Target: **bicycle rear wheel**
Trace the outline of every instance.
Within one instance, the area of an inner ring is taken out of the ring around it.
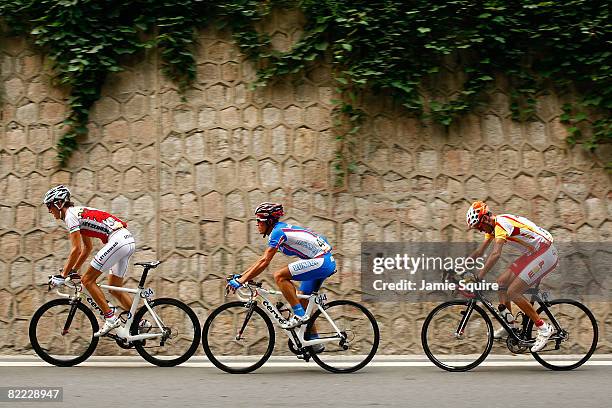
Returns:
[[[543,366],[552,370],[563,371],[571,370],[579,367],[587,361],[595,351],[598,340],[598,325],[592,313],[585,305],[573,300],[553,300],[547,304],[549,312],[542,306],[537,310],[538,314],[545,312],[548,322],[553,325],[555,333],[551,337],[547,345],[537,353],[532,353],[533,357]],[[530,339],[535,339],[537,332],[533,321],[529,321],[526,330]],[[557,330],[553,323],[553,317],[558,323],[561,330]]]
[[[421,338],[423,349],[430,360],[437,366],[448,371],[467,371],[479,365],[487,356],[492,348],[493,340],[492,324],[490,319],[482,308],[474,303],[472,311],[464,325],[462,334],[455,335],[468,310],[469,301],[456,300],[443,303],[433,309],[424,322],[422,327]]]
[[[92,355],[97,346],[99,339],[92,336],[100,329],[97,320],[93,312],[79,301],[72,303],[70,299],[55,299],[42,305],[34,314],[29,324],[29,336],[32,347],[38,356],[48,363],[58,366],[73,366],[84,361]]]
[[[235,374],[252,372],[263,365],[272,354],[275,342],[275,335],[274,328],[270,319],[255,303],[250,304],[246,302],[236,301],[221,305],[211,313],[204,325],[202,333],[202,342],[203,348],[209,360],[218,368],[226,372]]]
[[[380,339],[379,329],[375,319],[368,309],[358,303],[347,300],[340,300],[327,303],[323,306],[324,314],[320,309],[315,312],[307,324],[306,333],[317,333],[320,339],[330,338],[335,340],[324,343],[325,350],[317,354],[311,349],[311,356],[318,365],[331,372],[338,373],[347,373],[354,372],[366,366],[376,354]],[[334,324],[339,329],[340,333],[334,328]]]
[[[135,341],[134,346],[138,353],[147,361],[152,364],[163,367],[169,367],[181,364],[189,359],[196,352],[200,339],[200,323],[194,311],[187,305],[179,300],[168,298],[159,298],[148,303],[163,327],[158,326],[156,319],[146,306],[141,307],[136,313],[130,329],[132,335],[147,333],[154,334],[159,332],[162,336],[141,341]]]

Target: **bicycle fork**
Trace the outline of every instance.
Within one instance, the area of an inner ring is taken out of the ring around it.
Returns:
[[[62,336],[68,334],[71,324],[76,313],[78,301],[79,303],[80,301],[79,297],[75,299],[73,299],[70,303],[71,307],[62,331]]]
[[[465,328],[474,308],[474,301],[470,300],[468,304],[468,306],[466,310],[461,312],[463,316],[454,334],[454,335],[457,339],[461,339],[464,333]]]
[[[242,335],[253,313],[254,308],[257,304],[255,302],[251,302],[248,306],[248,310],[243,323],[235,338],[236,341],[242,340]]]

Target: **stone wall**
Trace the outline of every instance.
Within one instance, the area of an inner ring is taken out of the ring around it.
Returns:
[[[326,235],[335,247],[340,270],[329,282],[330,297],[358,298],[360,241],[473,240],[476,236],[465,232],[464,215],[470,200],[487,199],[494,210],[521,213],[550,230],[558,240],[612,241],[612,182],[602,165],[609,150],[592,157],[579,148],[569,149],[564,142],[565,130],[558,120],[563,97],[541,95],[537,121],[523,124],[511,121],[502,78],[487,108],[466,116],[447,131],[407,116],[384,96],[367,96],[360,102],[370,117],[355,142],[356,172],[346,177],[341,188],[336,186],[333,165],[336,143],[330,116],[334,84],[327,65],[316,66],[295,80],[280,80],[253,93],[247,88],[255,73],[225,32],[202,31],[199,37],[197,82],[182,100],[175,87],[160,74],[158,57],[153,50],[143,58],[129,62],[125,72],[111,75],[92,114],[89,135],[64,169],[56,169],[54,145],[62,133],[60,125],[66,114],[66,91],[50,85],[50,73],[41,56],[21,39],[0,38],[1,100],[0,161],[0,353],[29,353],[27,330],[29,317],[41,303],[53,297],[41,285],[61,267],[70,248],[66,232],[39,204],[48,187],[62,183],[70,186],[78,203],[105,209],[127,220],[139,246],[134,260],[162,259],[164,263],[152,275],[151,286],[165,296],[178,296],[191,305],[203,321],[210,310],[224,301],[221,277],[245,269],[265,248],[250,214],[257,203],[266,200],[283,201],[289,219]],[[430,304],[370,304],[382,326],[382,353],[421,353],[419,331]],[[276,48],[285,49],[300,35],[298,16],[289,14],[268,23]],[[450,97],[460,77],[450,63],[429,90],[443,97]],[[612,350],[611,305],[595,304],[601,328],[601,350]],[[282,256],[276,256],[272,269],[288,261]],[[120,353],[111,344],[99,353]]]

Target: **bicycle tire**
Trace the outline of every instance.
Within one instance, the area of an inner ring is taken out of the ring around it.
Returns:
[[[319,366],[332,373],[351,373],[360,370],[368,364],[376,354],[380,340],[380,331],[376,320],[370,311],[364,306],[356,302],[348,300],[337,300],[325,304],[323,307],[326,312],[330,309],[337,306],[348,305],[355,307],[365,314],[371,325],[374,336],[371,349],[362,361],[354,366],[344,368],[336,367],[322,360],[320,355],[316,353],[311,353],[311,357]],[[321,310],[317,310],[308,321],[306,332],[308,333],[316,323],[317,318],[321,315]]]
[[[563,304],[566,304],[575,306],[582,310],[591,322],[593,327],[593,339],[587,353],[576,363],[564,366],[553,364],[545,360],[541,355],[545,354],[541,352],[531,352],[532,356],[544,367],[555,371],[567,371],[575,369],[584,364],[592,355],[595,351],[598,341],[598,325],[594,316],[588,307],[577,301],[569,299],[558,299],[547,302],[547,306],[551,306]],[[530,320],[526,327],[526,333],[531,333],[533,328],[534,322]],[[545,311],[545,306],[540,306],[536,312],[540,314]]]
[[[33,315],[29,327],[29,336],[32,347],[35,352],[41,359],[50,364],[62,367],[70,367],[81,363],[88,359],[94,352],[100,339],[92,335],[99,330],[99,325],[95,315],[91,310],[80,302],[76,302],[76,312],[80,311],[84,313],[91,325],[92,333],[90,344],[82,354],[71,359],[60,359],[52,357],[41,345],[37,336],[37,328],[40,320],[44,313],[53,308],[59,306],[70,306],[71,299],[54,299],[42,305]]]
[[[430,361],[440,368],[452,372],[463,372],[468,371],[476,367],[484,361],[492,349],[493,341],[493,329],[491,320],[482,307],[474,303],[474,308],[472,313],[477,312],[485,322],[488,332],[488,340],[484,350],[480,356],[473,362],[464,366],[452,366],[444,363],[434,356],[434,353],[431,351],[427,337],[427,333],[431,322],[438,312],[445,308],[457,305],[465,305],[467,308],[469,301],[467,300],[452,300],[439,305],[432,310],[424,321],[421,332],[421,340],[422,346],[426,354]]]
[[[168,298],[157,298],[148,303],[153,310],[156,306],[165,305],[172,305],[184,311],[189,318],[193,327],[193,339],[187,351],[175,358],[171,359],[160,359],[150,354],[145,346],[155,339],[147,340],[148,342],[137,341],[133,342],[134,347],[141,357],[150,363],[160,367],[172,367],[183,363],[189,359],[197,350],[200,340],[199,336],[201,332],[199,321],[194,311],[186,304],[176,299]],[[146,306],[142,306],[136,313],[129,332],[133,335],[138,334],[139,328],[139,323],[144,316],[149,311]]]
[[[248,302],[234,301],[222,305],[217,308],[210,314],[205,323],[202,330],[202,345],[205,353],[209,360],[218,368],[228,373],[235,374],[243,374],[251,372],[261,367],[269,358],[273,351],[275,343],[275,334],[274,327],[270,318],[258,305],[253,306],[253,312],[258,314],[262,318],[266,325],[268,331],[269,341],[265,352],[260,359],[250,366],[244,367],[232,367],[220,361],[214,354],[211,348],[209,340],[209,332],[212,324],[215,318],[228,309],[235,308],[245,308]]]

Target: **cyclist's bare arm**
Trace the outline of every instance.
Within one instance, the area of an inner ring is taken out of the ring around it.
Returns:
[[[267,268],[277,251],[277,248],[268,247],[265,251],[262,257],[258,260],[250,267],[246,270],[238,280],[240,283],[244,283],[256,277]]]
[[[486,238],[475,251],[470,254],[469,258],[476,260],[475,259],[483,256],[486,250],[490,244],[493,240],[493,237],[489,237],[491,238]]]
[[[83,247],[74,267],[74,269],[79,270],[80,268],[87,259],[89,256],[92,250],[93,246],[91,237],[86,236],[82,234]]]
[[[501,256],[503,247],[507,240],[501,239],[495,239],[494,245],[492,251],[487,258],[485,263],[482,269],[480,270],[478,275],[480,279],[483,279],[484,277],[492,268],[494,266]]]
[[[62,273],[65,278],[71,270],[80,268],[80,267],[85,261],[89,255],[92,249],[92,245],[91,238],[87,237],[81,235],[80,231],[75,231],[70,234],[71,247],[71,251]]]

